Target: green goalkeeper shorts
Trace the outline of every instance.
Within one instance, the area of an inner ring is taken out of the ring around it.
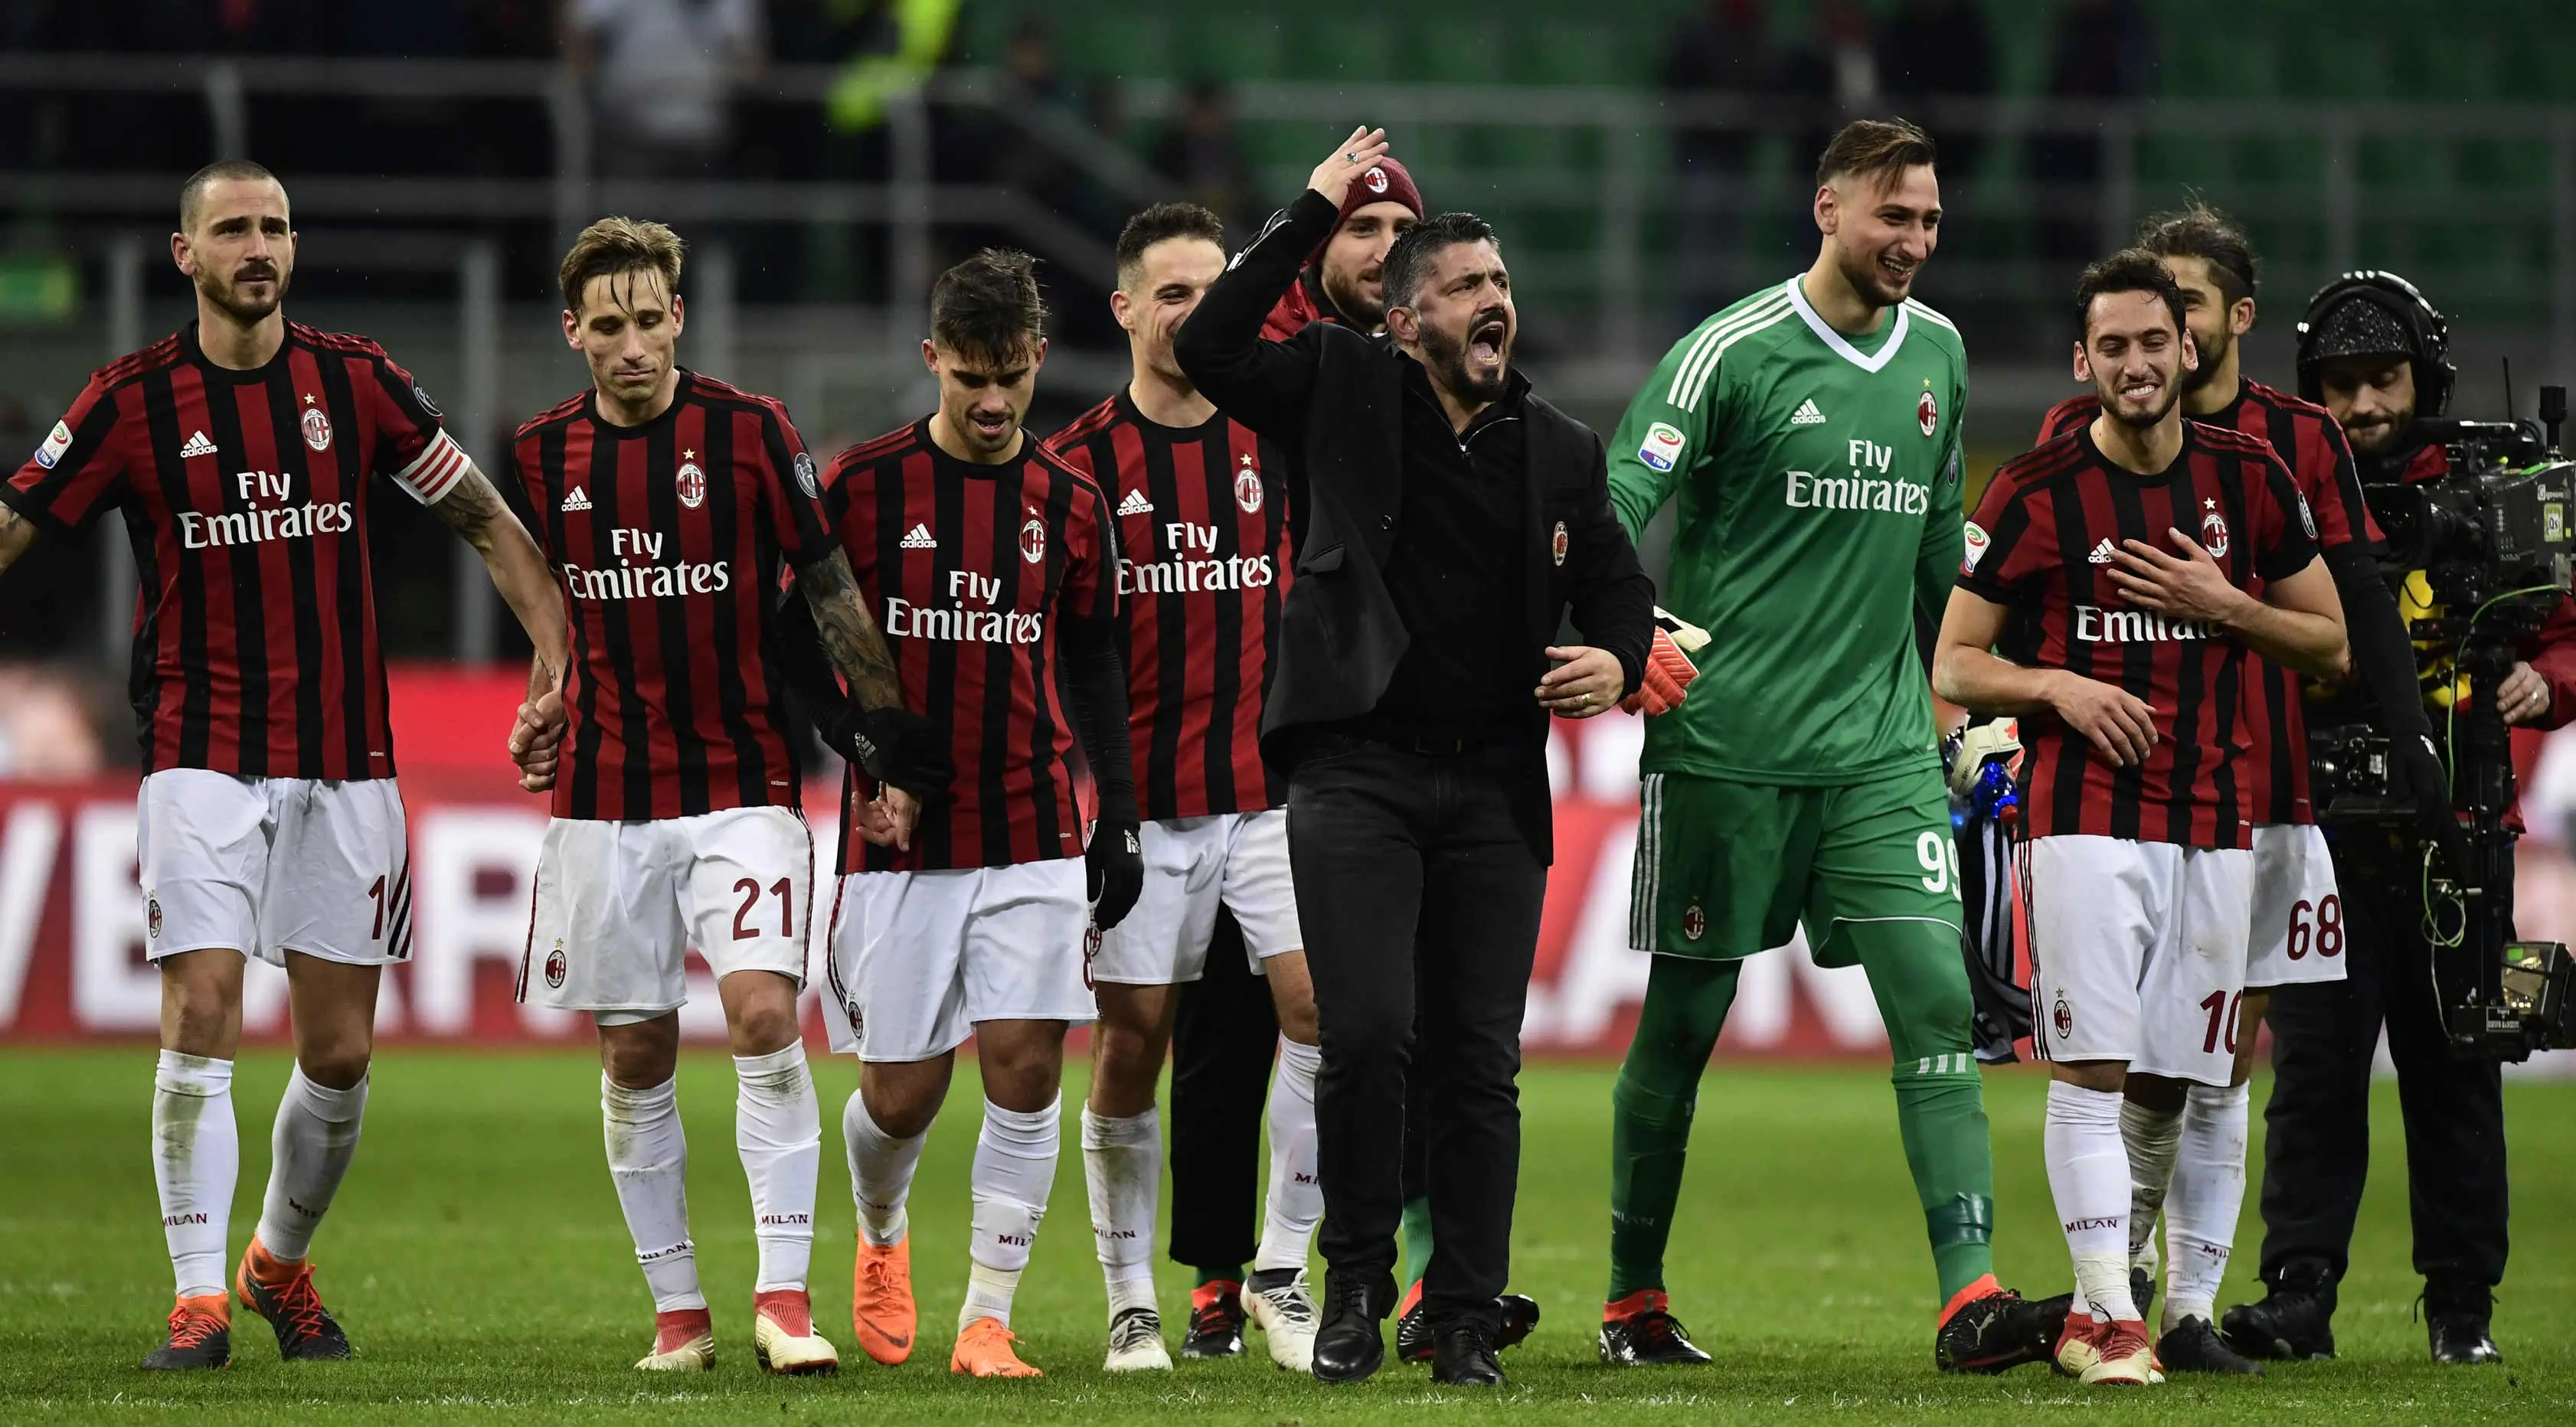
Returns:
[[[1856,963],[1850,938],[1834,935],[1842,922],[1928,920],[1959,928],[1961,903],[1946,788],[1936,767],[1839,788],[1747,784],[1678,774],[1646,774],[1632,886],[1631,946],[1652,953],[1719,959],[1738,959],[1787,942],[1802,920],[1815,962],[1829,967]]]

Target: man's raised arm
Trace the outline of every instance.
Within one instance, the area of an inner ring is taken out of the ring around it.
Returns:
[[[1349,186],[1388,152],[1383,130],[1357,129],[1311,173],[1309,189],[1276,215],[1251,243],[1236,253],[1224,275],[1209,289],[1174,338],[1175,358],[1197,389],[1230,416],[1275,439],[1292,438],[1303,416],[1316,365],[1319,323],[1282,343],[1262,339],[1263,321],[1297,277],[1308,254],[1331,235]]]

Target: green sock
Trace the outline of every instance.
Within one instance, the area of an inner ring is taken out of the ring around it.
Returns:
[[[1639,1022],[1613,1093],[1611,1271],[1606,1301],[1617,1302],[1640,1290],[1664,1287],[1664,1255],[1678,1198],[1698,1084],[1737,989],[1740,962],[1655,957]]]
[[[1431,1259],[1434,1243],[1430,1201],[1427,1195],[1407,1200],[1402,1208],[1401,1237],[1405,1276],[1402,1287],[1405,1295],[1409,1295],[1422,1278]]]
[[[1979,1071],[1971,1052],[1972,1003],[1956,930],[1933,922],[1844,923],[1838,933],[1853,938],[1891,1041],[1894,1089],[1901,1138],[1925,1217],[1942,1303],[1992,1270],[1993,1181],[1991,1145]]]
[[[1992,1271],[1991,1239],[1993,1220],[1991,1147],[1978,1074],[1968,1053],[1958,1052],[1951,1060],[1969,1062],[1969,1070],[1916,1074],[1911,1064],[1898,1069],[1894,1077],[1900,1133],[1924,1211],[1941,1303]]]

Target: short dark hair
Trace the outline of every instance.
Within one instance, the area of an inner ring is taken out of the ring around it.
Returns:
[[[933,342],[961,355],[992,361],[1007,360],[1043,340],[1045,309],[1035,274],[1036,260],[1023,251],[986,247],[942,273],[934,282],[931,297]]]
[[[207,188],[216,181],[278,182],[274,174],[263,166],[248,159],[223,159],[206,165],[185,181],[180,194],[179,225],[182,232],[192,232]]]
[[[1820,189],[1844,174],[1873,176],[1882,188],[1896,181],[1908,167],[1934,165],[1937,160],[1936,146],[1927,132],[1904,118],[1856,120],[1843,127],[1826,146],[1817,162],[1816,183]]]
[[[1180,238],[1203,239],[1223,249],[1224,233],[1221,221],[1212,211],[1196,203],[1177,201],[1154,204],[1129,218],[1116,239],[1115,254],[1119,285],[1124,288],[1138,277],[1145,252],[1157,243]]]
[[[2186,332],[2184,298],[2179,285],[2154,251],[2132,246],[2089,265],[2081,275],[2075,291],[2074,310],[2079,341],[2089,338],[2090,305],[2097,296],[2114,293],[2145,292],[2159,297],[2170,312],[2178,335]]]
[[[1433,256],[1452,245],[1491,242],[1499,248],[1499,241],[1491,224],[1471,212],[1451,211],[1427,217],[1401,232],[1390,246],[1381,266],[1383,299],[1387,308],[1412,308],[1420,286],[1429,273]]]
[[[2139,227],[2137,246],[2161,257],[2191,256],[2207,261],[2216,284],[2229,304],[2254,297],[2258,288],[2260,261],[2242,227],[2233,219],[2195,196],[2183,208],[2150,215]]]
[[[610,215],[583,228],[559,266],[559,284],[566,311],[581,314],[587,282],[595,277],[647,271],[659,274],[667,296],[676,296],[684,263],[686,244],[672,229],[662,223]]]

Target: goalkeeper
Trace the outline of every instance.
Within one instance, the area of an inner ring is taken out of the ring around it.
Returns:
[[[1940,1289],[1935,1359],[1944,1370],[1991,1371],[2046,1357],[2056,1326],[1991,1275],[1992,1161],[1972,1037],[1954,846],[1928,688],[1912,635],[1918,607],[1937,622],[1963,557],[1960,427],[1966,364],[1957,329],[1905,294],[1936,245],[1939,210],[1932,141],[1910,123],[1858,121],[1836,135],[1820,159],[1813,213],[1824,238],[1812,269],[1713,316],[1673,349],[1629,408],[1609,451],[1611,499],[1633,538],[1670,498],[1679,505],[1664,602],[1712,638],[1698,659],[1735,697],[1698,697],[1647,724],[1631,944],[1655,955],[1639,1023],[1614,1091],[1611,1274],[1599,1343],[1604,1362],[1620,1365],[1708,1363],[1670,1313],[1663,1274],[1698,1085],[1736,992],[1743,958],[1786,941],[1801,920],[1819,965],[1865,967],[1891,1042],[1900,1132],[1924,1211]]]

